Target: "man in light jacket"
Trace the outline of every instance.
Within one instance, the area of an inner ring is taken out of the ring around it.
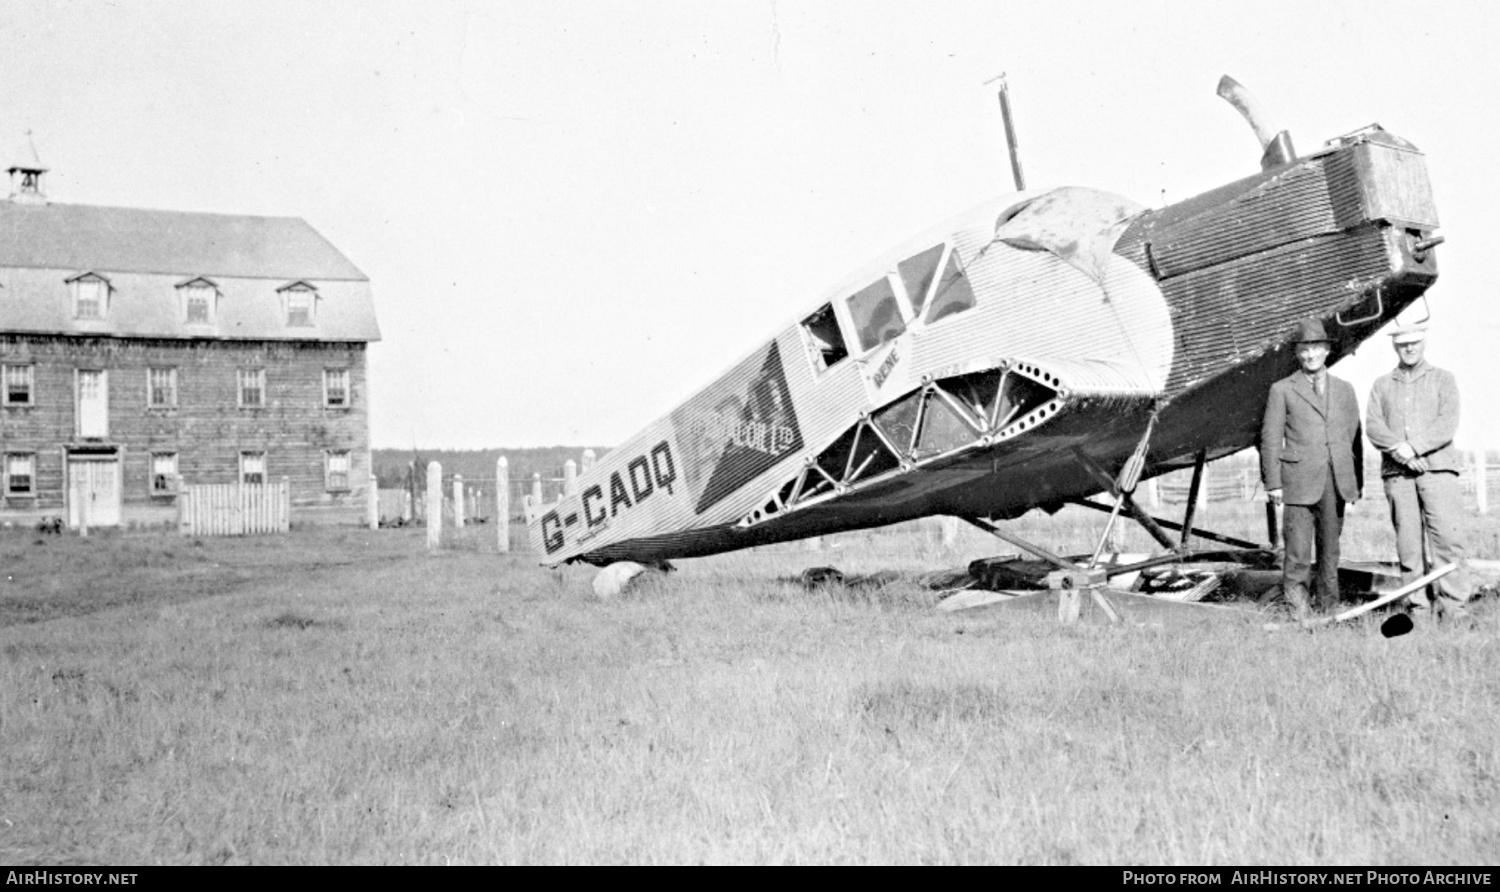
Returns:
[[[1299,369],[1271,386],[1263,419],[1260,444],[1262,480],[1269,499],[1284,504],[1285,548],[1282,585],[1284,595],[1302,618],[1309,614],[1309,590],[1314,544],[1316,551],[1319,606],[1328,612],[1337,608],[1340,596],[1338,584],[1339,545],[1346,502],[1359,499],[1363,481],[1363,443],[1357,399],[1351,384],[1329,374],[1325,365],[1333,344],[1319,321],[1300,324],[1294,339]]]
[[[1430,540],[1434,564],[1456,563],[1459,568],[1434,584],[1438,597],[1434,603],[1427,589],[1411,594],[1409,606],[1416,613],[1435,608],[1450,618],[1463,618],[1471,592],[1457,525],[1461,510],[1459,482],[1459,454],[1452,442],[1459,422],[1459,395],[1454,375],[1425,361],[1426,331],[1422,326],[1404,326],[1391,334],[1399,362],[1397,369],[1375,380],[1369,401],[1367,424],[1371,441],[1383,453],[1382,476],[1395,532],[1403,582],[1413,581],[1424,573],[1423,534]]]

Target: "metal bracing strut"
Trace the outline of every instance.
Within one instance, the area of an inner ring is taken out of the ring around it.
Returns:
[[[1157,422],[1157,414],[1153,412],[1143,433],[1135,448],[1116,477],[1111,479],[1096,462],[1079,448],[1075,447],[1074,451],[1089,472],[1102,479],[1108,490],[1115,495],[1115,503],[1110,512],[1110,517],[1087,566],[1095,568],[1117,520],[1120,509],[1129,502],[1142,474],[1150,440]]]
[[[961,516],[960,519],[1017,547],[1060,569],[1069,570],[1077,569],[1076,565],[1055,554],[1020,537],[1002,530],[990,521],[970,516]]]
[[[1076,565],[1026,540],[1004,531],[989,521],[973,517],[960,517],[966,522],[1028,552],[1059,569],[1048,574],[1049,588],[1057,592],[1059,599],[1059,620],[1066,624],[1077,620],[1079,616],[1079,593],[1084,590],[1088,591],[1093,602],[1099,606],[1110,622],[1119,622],[1120,616],[1103,591],[1107,578],[1105,571]]]
[[[1178,545],[1156,519],[1147,513],[1135,502],[1131,493],[1122,493],[1124,507],[1139,524],[1163,547],[1172,551],[1178,551]],[[1116,482],[1096,461],[1081,450],[1075,448],[1075,454],[1083,465],[1107,491],[1115,492]],[[1114,509],[1085,499],[1071,500],[1073,504],[1077,504],[1110,514]]]
[[[1190,484],[1188,500],[1181,529],[1181,550],[1189,549],[1193,532],[1192,521],[1195,514],[1206,462],[1206,450],[1200,449],[1196,455]]]
[[[1196,527],[1192,532],[1195,537],[1234,546],[1239,548],[1259,550],[1264,549],[1263,545],[1234,537],[1217,533]],[[1180,531],[1184,529],[1184,525],[1161,518],[1156,518],[1142,511],[1141,516],[1158,530],[1162,530],[1162,536],[1157,539],[1162,542],[1162,537],[1167,537],[1162,544],[1172,551],[1182,553],[1182,549],[1166,535],[1165,530]],[[1104,513],[1111,512],[1111,507],[1086,499],[1076,499],[1069,503]],[[1143,523],[1148,529],[1152,528]]]

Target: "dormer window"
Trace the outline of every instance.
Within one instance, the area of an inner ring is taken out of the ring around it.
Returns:
[[[306,281],[297,281],[278,290],[283,298],[286,323],[288,327],[309,327],[314,324],[318,295],[316,289]]]
[[[187,324],[210,325],[214,323],[216,307],[219,295],[218,286],[210,280],[200,277],[178,284],[177,288],[180,294],[184,318]]]
[[[107,279],[95,273],[86,273],[66,280],[71,288],[74,306],[74,318],[82,320],[94,320],[107,318],[109,306],[109,299],[113,289]]]

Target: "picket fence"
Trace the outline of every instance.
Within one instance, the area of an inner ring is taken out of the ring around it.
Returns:
[[[180,530],[184,535],[201,536],[235,536],[285,532],[289,530],[290,512],[290,481],[284,478],[280,482],[263,484],[237,484],[191,485],[184,487],[180,499]]]

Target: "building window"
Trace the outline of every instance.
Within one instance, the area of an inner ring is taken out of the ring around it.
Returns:
[[[328,491],[346,491],[350,489],[350,453],[346,451],[331,451],[326,454],[326,462],[325,485]]]
[[[76,381],[75,424],[77,436],[88,438],[103,438],[109,436],[109,392],[107,371],[99,369],[76,369]]]
[[[176,493],[178,488],[178,454],[174,452],[160,452],[151,454],[151,495],[171,495]]]
[[[3,377],[3,405],[20,406],[34,405],[34,369],[33,365],[5,364],[0,372],[0,377]]]
[[[286,323],[288,327],[308,327],[314,324],[318,296],[315,288],[306,282],[299,281],[279,289],[284,304]]]
[[[74,316],[78,319],[104,319],[107,315],[111,287],[108,280],[96,274],[88,273],[67,280],[72,290],[74,305]]]
[[[324,381],[325,407],[346,408],[351,405],[349,382],[349,369],[325,369]]]
[[[181,283],[177,286],[181,296],[185,322],[189,324],[197,324],[208,325],[213,324],[218,294],[217,284],[205,278],[198,278]]]
[[[250,485],[260,485],[266,483],[266,454],[262,452],[241,452],[240,457],[240,479],[243,484]]]
[[[266,405],[265,394],[265,369],[239,369],[238,374],[238,403],[241,408],[262,408]]]
[[[9,496],[31,496],[35,494],[35,455],[31,453],[12,453],[5,456],[5,493]]]
[[[162,368],[154,367],[148,369],[148,407],[153,408],[169,408],[176,407],[178,403],[177,394],[177,377],[175,368]]]

